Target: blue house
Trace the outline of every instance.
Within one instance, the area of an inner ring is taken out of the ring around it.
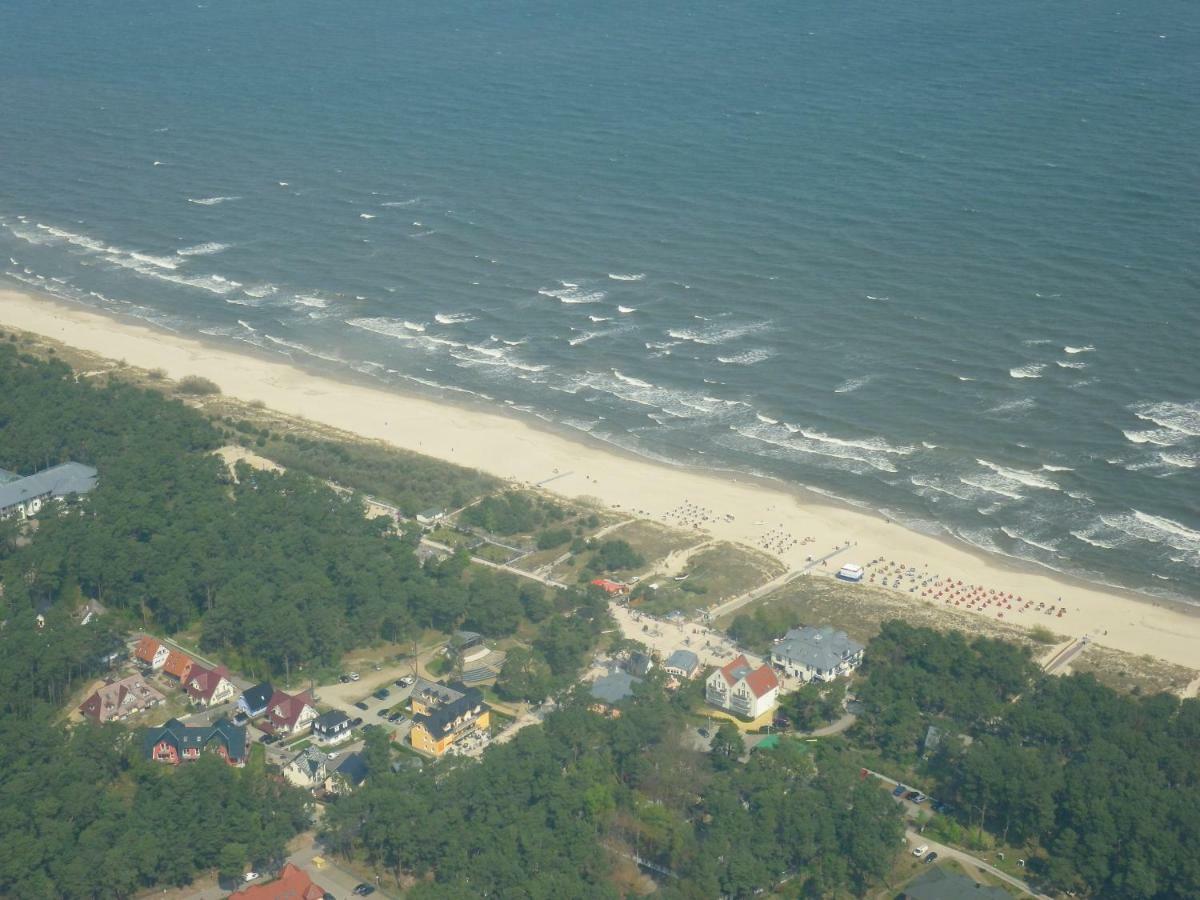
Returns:
[[[274,689],[271,684],[264,682],[244,691],[237,701],[237,708],[249,718],[257,717],[265,712],[274,693]]]

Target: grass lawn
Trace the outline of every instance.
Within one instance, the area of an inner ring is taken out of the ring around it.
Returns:
[[[688,577],[686,581],[680,582],[672,578],[654,579],[660,586],[656,591],[648,592],[637,607],[653,615],[662,615],[678,610],[688,613],[705,608],[743,594],[783,573],[783,566],[771,557],[753,550],[727,543],[719,543],[699,551],[688,560],[684,570]]]

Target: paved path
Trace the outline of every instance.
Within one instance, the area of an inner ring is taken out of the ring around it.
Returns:
[[[1075,640],[1052,656],[1043,667],[1045,672],[1049,674],[1067,665],[1081,652],[1086,648],[1090,639],[1086,636]]]
[[[471,562],[490,568],[506,572],[521,577],[536,581],[544,585],[561,589],[567,589],[567,585],[550,578],[542,576],[533,572],[524,571],[505,564],[495,563],[477,556],[471,556]],[[432,540],[427,537],[422,537],[422,544],[452,555],[456,551],[447,545]]]
[[[850,546],[843,546],[805,564],[802,568],[791,570],[744,594],[707,611],[705,615],[707,621],[714,621],[737,610],[750,603],[767,595],[797,579],[837,555],[847,551]]]
[[[926,846],[932,851],[937,852],[941,859],[953,859],[965,865],[975,867],[1040,900],[1052,900],[1048,896],[1037,892],[1027,883],[1020,879],[1013,877],[982,860],[968,853],[932,840],[908,828],[906,837],[911,847]]]

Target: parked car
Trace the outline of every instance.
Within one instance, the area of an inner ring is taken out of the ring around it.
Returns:
[[[348,675],[349,681],[356,682],[360,680],[360,675],[356,672],[349,672]]]
[[[363,721],[362,717],[356,717],[351,720],[351,727],[357,727],[362,725]]]
[[[698,728],[698,733],[700,737],[704,738],[708,738],[710,735],[709,731],[705,728]]]
[[[377,715],[384,718],[388,717],[389,713],[388,708],[381,708],[377,711]]]
[[[357,708],[364,711],[368,709],[368,704],[364,701],[358,701],[353,705]]]
[[[398,685],[403,687],[407,687],[415,684],[415,678],[410,675],[409,676],[405,676],[399,679]]]
[[[390,692],[386,687],[382,687],[375,691],[373,695],[378,699],[382,700],[386,699],[390,696]]]
[[[366,883],[361,883],[353,889],[353,894],[360,896],[367,896],[375,892],[376,888],[373,886]]]
[[[926,802],[928,800],[928,796],[918,791],[916,792],[914,797],[911,798],[914,803],[919,804]]]
[[[381,727],[373,723],[367,723],[362,726],[362,732],[365,733],[376,729]]]
[[[916,798],[921,795],[919,791],[914,790],[910,790],[904,794],[904,799],[914,802],[916,802]]]
[[[392,723],[400,723],[406,720],[406,716],[402,712],[396,711],[388,715],[388,721]]]
[[[928,852],[929,849],[927,845],[920,845],[911,852],[914,857],[921,857]]]
[[[352,680],[348,674],[343,674],[339,676],[339,682],[344,684],[349,682]]]
[[[249,720],[245,712],[238,712],[233,718],[234,724],[242,724]]]
[[[898,784],[896,788],[892,792],[892,797],[900,797],[904,795],[908,790],[906,786],[902,784]]]
[[[933,862],[938,858],[938,854],[935,852],[929,852],[924,859],[924,864],[929,864]]]
[[[269,734],[265,734],[259,738],[259,742],[265,745],[275,744],[279,739],[278,735]]]

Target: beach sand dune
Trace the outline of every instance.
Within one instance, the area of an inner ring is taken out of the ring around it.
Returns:
[[[946,603],[947,597],[921,596],[921,582],[936,574],[939,582],[969,585],[1034,601],[1022,613],[991,603],[976,612],[1020,626],[1045,625],[1057,633],[1091,637],[1097,644],[1140,655],[1148,654],[1185,667],[1200,665],[1200,618],[1174,605],[1024,569],[953,543],[913,532],[874,514],[835,505],[780,485],[668,466],[567,437],[511,416],[337,380],[305,371],[282,360],[267,359],[163,332],[22,292],[0,289],[0,327],[30,332],[92,353],[148,369],[161,369],[173,379],[196,374],[217,383],[225,394],[296,416],[533,486],[545,482],[546,489],[566,497],[598,497],[605,505],[694,530],[697,534],[767,550],[793,570],[832,554],[815,572],[832,573],[844,563],[884,559],[916,572],[916,579],[903,579],[899,586],[914,603]]]

